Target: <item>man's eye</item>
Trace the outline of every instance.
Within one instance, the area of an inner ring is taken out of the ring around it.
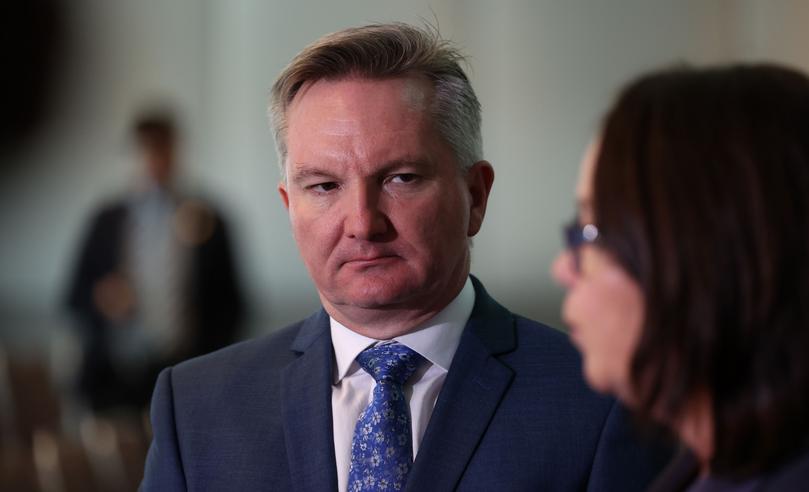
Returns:
[[[322,193],[328,192],[333,190],[338,187],[337,183],[333,182],[322,182],[324,183],[319,183],[307,186],[307,189],[317,192]]]
[[[410,173],[405,173],[401,174],[397,174],[390,177],[390,182],[396,184],[405,184],[414,182],[418,179],[418,175]]]

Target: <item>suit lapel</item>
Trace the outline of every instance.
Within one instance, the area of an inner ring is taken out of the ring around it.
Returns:
[[[291,349],[301,355],[287,367],[282,376],[282,397],[285,440],[291,478],[296,490],[318,491],[337,490],[337,481],[332,424],[331,394],[333,351],[330,336],[328,315],[323,310],[305,321]]]
[[[405,490],[451,490],[455,488],[513,378],[513,371],[499,361],[495,355],[513,350],[516,345],[512,315],[488,296],[480,283],[473,277],[476,294],[475,306],[468,322],[427,428]]]

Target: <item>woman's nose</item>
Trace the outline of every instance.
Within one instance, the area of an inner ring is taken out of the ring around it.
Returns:
[[[575,266],[575,258],[573,252],[567,249],[558,254],[551,266],[551,273],[553,278],[562,286],[566,288],[571,288],[577,277],[577,272]]]

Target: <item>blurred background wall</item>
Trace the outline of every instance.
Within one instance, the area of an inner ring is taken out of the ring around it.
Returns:
[[[604,1],[452,0],[412,1],[376,0],[230,0],[72,0],[62,4],[65,31],[44,118],[29,138],[2,150],[3,167],[0,173],[0,340],[15,353],[35,353],[55,342],[68,322],[60,308],[67,277],[91,208],[131,183],[134,157],[126,135],[133,111],[155,98],[174,101],[184,119],[183,181],[191,188],[200,190],[223,209],[232,226],[240,271],[250,309],[247,335],[264,334],[306,315],[318,306],[317,296],[297,253],[276,188],[279,177],[274,147],[266,120],[267,93],[276,74],[305,45],[331,30],[378,21],[431,22],[469,54],[469,73],[483,107],[485,156],[496,166],[496,180],[483,232],[475,239],[473,271],[499,300],[516,312],[560,326],[558,312],[562,292],[550,281],[547,268],[560,246],[559,227],[573,212],[572,193],[580,154],[598,126],[600,116],[621,84],[640,72],[676,62],[702,63],[747,60],[775,60],[809,70],[809,2],[798,0],[620,0]]]

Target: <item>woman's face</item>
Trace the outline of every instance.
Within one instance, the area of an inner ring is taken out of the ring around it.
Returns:
[[[571,339],[583,355],[584,375],[590,385],[597,391],[614,394],[628,404],[632,401],[629,382],[629,365],[640,335],[644,318],[644,296],[639,286],[609,254],[599,248],[596,244],[583,243],[576,252],[568,249],[559,254],[552,266],[552,275],[566,290],[562,311],[562,316],[570,331]],[[589,147],[582,161],[578,185],[576,190],[578,209],[577,219],[580,225],[593,224],[592,197],[592,183],[598,147],[597,143]]]

